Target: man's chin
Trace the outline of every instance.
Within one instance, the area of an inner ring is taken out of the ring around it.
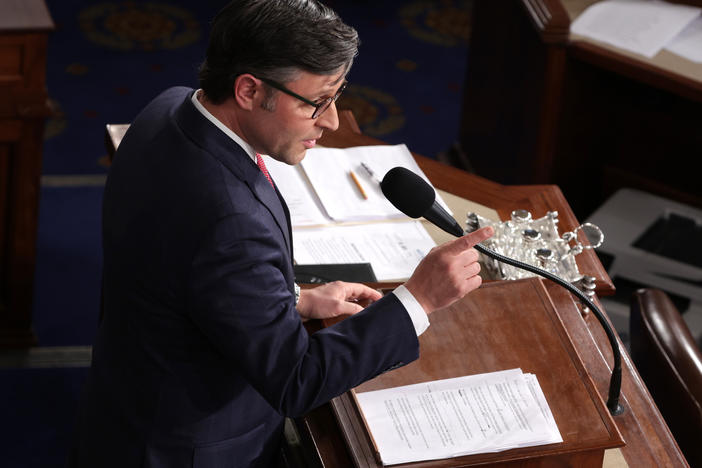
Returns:
[[[292,163],[292,165],[295,165],[299,163],[303,160],[306,155],[306,152],[304,152],[297,158],[295,162]]]
[[[293,165],[300,163],[305,157],[307,152],[306,148],[300,152],[295,155],[291,160],[290,164]]]
[[[302,150],[293,154],[290,153],[283,155],[279,158],[275,158],[289,165],[295,165],[299,163],[303,160],[307,153],[307,149]]]

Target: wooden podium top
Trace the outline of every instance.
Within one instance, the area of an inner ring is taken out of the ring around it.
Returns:
[[[520,448],[501,452],[479,454],[410,464],[417,467],[453,467],[532,459],[534,463],[522,466],[538,466],[543,461],[560,462],[567,466],[602,466],[603,449],[623,446],[624,442],[566,332],[548,292],[538,277],[525,280],[490,282],[450,307],[432,315],[430,328],[420,336],[421,355],[418,360],[406,366],[381,375],[357,387],[354,391],[359,393],[429,381],[517,368],[536,375],[563,438],[563,443]],[[334,400],[333,407],[356,466],[374,468],[382,466],[377,460],[359,411],[350,398]]]

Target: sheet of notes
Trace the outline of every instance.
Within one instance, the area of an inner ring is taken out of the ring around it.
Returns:
[[[592,5],[573,21],[571,28],[572,33],[607,43],[626,50],[651,58],[672,41],[692,22],[700,16],[701,8],[655,0],[606,0]]]
[[[381,461],[385,465],[446,458],[479,453],[502,451],[513,448],[562,442],[562,438],[535,375],[522,373],[521,368],[429,382],[356,394],[356,398],[377,447]]]
[[[420,261],[436,244],[419,221],[400,222],[384,222],[353,225],[328,226],[320,228],[297,229],[294,233],[293,240],[295,261],[299,264],[359,263],[370,263],[378,281],[404,280],[410,276]]]

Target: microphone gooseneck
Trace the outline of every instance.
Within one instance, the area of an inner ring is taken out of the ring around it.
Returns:
[[[464,231],[455,219],[449,214],[437,203],[434,190],[426,181],[412,171],[402,167],[395,167],[386,174],[381,183],[381,189],[386,198],[399,210],[411,218],[423,217],[445,231],[457,237],[464,236]],[[605,332],[612,348],[613,360],[613,367],[610,381],[607,407],[612,415],[622,414],[623,409],[619,402],[622,375],[620,350],[614,332],[602,313],[592,300],[570,283],[552,273],[532,265],[505,256],[479,244],[475,244],[474,249],[496,260],[533,273],[546,278],[560,285],[576,296],[588,307],[592,310]]]

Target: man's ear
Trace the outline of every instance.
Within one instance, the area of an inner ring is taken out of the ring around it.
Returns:
[[[239,107],[248,110],[254,109],[256,99],[260,99],[260,93],[263,93],[262,83],[251,74],[243,74],[238,76],[235,80],[233,88],[233,96]]]

